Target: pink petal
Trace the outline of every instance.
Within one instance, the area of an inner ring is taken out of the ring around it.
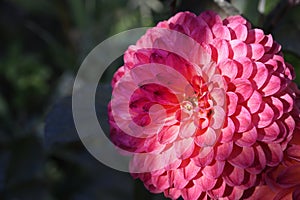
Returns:
[[[159,143],[164,144],[174,142],[178,135],[179,131],[179,126],[175,125],[174,126],[170,126],[166,127],[166,126],[158,133],[157,138],[159,142]]]
[[[214,151],[212,150],[208,152],[206,156],[204,156],[198,155],[192,158],[192,160],[196,166],[200,167],[204,167],[211,163],[214,158]]]
[[[238,67],[235,61],[229,59],[225,59],[227,60],[224,60],[218,64],[218,67],[220,70],[221,75],[224,76],[228,77],[231,81],[234,80],[237,75],[238,71]]]
[[[254,161],[254,151],[252,147],[244,147],[242,148],[235,145],[234,146],[232,153],[228,159],[228,162],[234,166],[240,168],[244,169],[252,165]]]
[[[248,52],[247,45],[243,42],[239,40],[232,40],[228,42],[230,43],[230,44],[234,54],[233,53],[233,58],[235,59],[241,57],[246,57]]]
[[[257,131],[255,127],[254,127],[248,131],[241,133],[235,134],[235,144],[241,147],[245,147],[245,146],[249,147],[253,145],[256,142],[257,138]]]
[[[238,132],[240,133],[249,130],[249,128],[251,124],[251,116],[249,112],[245,107],[238,105],[236,111],[236,112],[232,117],[232,119]]]
[[[293,98],[289,95],[291,94],[285,93],[284,95],[280,96],[280,99],[283,104],[283,112],[290,112],[292,110],[294,102]]]
[[[225,165],[225,161],[216,161],[211,164],[205,167],[202,171],[202,173],[208,177],[213,179],[217,179],[223,172],[224,167]]]
[[[190,187],[186,187],[181,190],[183,199],[196,200],[198,200],[199,196],[201,195],[202,191],[200,190],[199,189],[197,185],[194,185]]]
[[[188,165],[184,167],[179,169],[180,173],[184,174],[183,175],[183,178],[189,181],[190,180],[192,179],[197,175],[201,168],[195,165],[194,162],[190,161]]]
[[[277,122],[275,122],[269,125],[269,126],[262,129],[259,129],[258,134],[258,139],[259,141],[268,142],[274,141],[278,136],[280,133],[282,129],[279,126]]]
[[[258,89],[262,87],[262,86],[266,81],[268,77],[269,72],[268,71],[268,70],[264,64],[259,62],[255,62],[254,68],[254,72],[255,74],[252,80],[253,80],[257,88]]]
[[[238,100],[238,96],[233,92],[230,92],[230,91],[226,93],[227,95],[227,115],[230,116],[234,114],[236,110]]]
[[[282,85],[281,77],[280,79],[278,76],[272,75],[268,81],[267,85],[262,89],[263,95],[264,96],[269,96],[274,94],[280,90]]]
[[[239,103],[246,101],[251,96],[253,92],[253,88],[251,82],[249,80],[240,78],[238,78],[232,81],[233,85],[234,83],[235,89],[235,93],[238,95],[239,99]]]
[[[264,32],[260,29],[252,29],[248,31],[248,35],[246,41],[246,43],[258,43],[265,37]]]
[[[256,145],[255,144],[253,148],[254,152],[254,161],[252,165],[245,170],[252,174],[257,174],[261,173],[262,170],[265,169],[267,161],[266,160],[266,156],[261,146]]]
[[[253,60],[252,62],[249,58],[245,57],[239,57],[241,58],[236,58],[236,60],[241,66],[240,65],[239,70],[241,70],[241,73],[238,73],[238,77],[244,78],[246,79],[250,79],[248,78],[252,75],[253,69]]]
[[[218,106],[214,106],[213,108],[213,112],[211,122],[212,125],[210,126],[214,129],[218,129],[222,127],[224,123],[224,119],[226,115],[224,109],[222,107]]]
[[[186,138],[188,139],[183,139],[175,142],[174,144],[174,148],[177,158],[181,159],[185,159],[189,157],[193,152],[194,148],[194,143],[193,138]]]
[[[197,128],[193,121],[189,120],[187,121],[185,121],[180,124],[179,131],[179,136],[182,138],[188,138],[195,134],[195,132]]]
[[[218,38],[226,40],[231,40],[231,37],[229,29],[225,26],[224,26],[221,24],[215,24],[212,28],[212,30],[216,38]]]
[[[168,198],[174,199],[178,199],[179,198],[181,194],[181,190],[174,188],[170,188],[164,191],[164,195]]]
[[[203,173],[203,175],[198,178],[199,179],[194,179],[193,181],[195,185],[197,185],[199,190],[202,191],[207,191],[212,189],[215,185],[217,181],[217,179],[210,178],[206,176]]]
[[[280,144],[275,144],[272,143],[268,144],[262,145],[264,152],[266,156],[267,161],[267,165],[272,167],[277,165],[282,161],[283,157],[283,149],[282,149]]]
[[[224,174],[223,176],[225,181],[227,184],[228,185],[233,187],[236,186],[241,185],[244,179],[244,169],[242,169],[238,167],[234,167],[228,164],[225,167]]]
[[[260,93],[255,90],[253,91],[255,92],[253,92],[251,97],[248,99],[247,103],[247,107],[251,114],[256,113],[260,108],[262,102],[262,98]]]
[[[225,161],[229,157],[233,150],[233,144],[232,142],[228,142],[228,143],[219,144],[216,148],[216,151],[215,155],[216,153],[215,159],[219,161]]]
[[[222,20],[221,17],[214,12],[212,11],[204,11],[206,12],[202,12],[198,17],[198,18],[202,18],[211,28],[214,24],[222,24]]]
[[[225,91],[223,89],[219,88],[214,88],[210,93],[211,98],[214,100],[215,105],[224,106],[226,100]]]
[[[228,43],[225,40],[217,39],[218,38],[214,39],[213,44],[212,42],[212,47],[214,47],[217,52],[217,56],[216,54],[217,59],[215,61],[218,63],[226,59],[228,59],[229,55],[229,47]]]
[[[242,41],[245,41],[247,39],[248,31],[246,26],[242,24],[238,23],[230,23],[227,25],[231,31],[232,39],[238,39]]]
[[[274,114],[275,116],[273,117],[278,119],[282,117],[281,116],[283,115],[283,102],[279,99],[273,96],[271,96],[270,99],[266,99],[266,103],[267,101],[269,105],[273,108]]]
[[[176,169],[172,171],[170,178],[170,182],[173,183],[175,188],[178,189],[182,189],[188,184],[189,180],[185,179],[183,175],[184,174],[179,171],[182,169]]]
[[[222,197],[225,191],[226,185],[225,181],[222,181],[224,180],[220,178],[219,180],[218,178],[216,185],[215,183],[215,187],[212,190],[208,191],[209,196],[214,199],[218,199]]]
[[[253,116],[253,121],[256,123],[258,128],[263,128],[269,125],[273,122],[274,112],[272,108],[266,103],[263,103],[258,114]]]
[[[220,139],[222,143],[231,142],[233,137],[233,135],[235,131],[235,126],[232,120],[228,117],[227,119],[226,117],[226,123],[225,121],[224,126],[221,133],[220,138]]]
[[[248,52],[247,57],[249,57],[253,59],[254,60],[258,60],[263,57],[264,53],[265,53],[264,46],[263,46],[260,44],[248,44],[247,48]]]
[[[194,140],[196,144],[200,147],[213,146],[215,144],[217,137],[216,133],[213,129],[209,127],[202,135],[196,136]]]
[[[156,176],[152,176],[152,182],[155,187],[161,191],[162,191],[170,187],[171,186],[169,180],[169,178],[166,172],[165,175]]]
[[[269,49],[270,51],[273,45],[273,38],[271,34],[267,35],[265,35],[265,36],[261,42],[259,43],[261,44],[264,46],[266,53],[267,51],[268,53]]]

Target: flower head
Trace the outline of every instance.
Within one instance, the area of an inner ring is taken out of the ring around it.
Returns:
[[[279,164],[283,158],[284,152],[295,131],[299,111],[296,105],[296,85],[292,82],[294,75],[292,66],[285,62],[280,51],[280,45],[273,41],[272,35],[265,35],[261,29],[252,29],[250,23],[240,16],[232,16],[223,20],[215,13],[208,11],[197,16],[189,12],[182,12],[150,29],[135,45],[129,47],[124,56],[124,65],[115,74],[112,82],[113,94],[109,109],[112,141],[119,147],[133,155],[130,168],[134,177],[141,179],[150,191],[156,193],[164,192],[165,196],[174,199],[181,197],[185,199],[221,198],[236,199],[249,196],[253,192],[252,188],[264,182],[262,172]]]

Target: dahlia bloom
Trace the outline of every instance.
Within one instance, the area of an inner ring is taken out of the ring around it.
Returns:
[[[135,45],[129,47],[124,56],[124,64],[115,74],[112,82],[113,94],[109,109],[109,118],[111,139],[116,146],[132,154],[130,169],[133,176],[143,181],[145,186],[150,192],[157,193],[163,192],[166,197],[173,199],[181,197],[186,200],[217,198],[232,199],[249,198],[257,186],[265,183],[265,172],[279,165],[282,161],[286,150],[293,135],[298,129],[299,109],[296,103],[297,87],[292,81],[295,77],[292,66],[284,61],[279,44],[274,41],[271,35],[265,35],[261,29],[252,29],[250,23],[240,16],[232,16],[223,20],[215,13],[208,11],[197,16],[189,12],[182,12],[150,29]]]

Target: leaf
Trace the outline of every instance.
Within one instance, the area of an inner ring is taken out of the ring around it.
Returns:
[[[46,118],[44,133],[44,138],[46,147],[48,148],[58,144],[64,144],[72,142],[79,141],[79,137],[77,134],[73,119],[72,110],[72,102],[71,97],[65,97],[59,101],[54,106],[48,114]]]

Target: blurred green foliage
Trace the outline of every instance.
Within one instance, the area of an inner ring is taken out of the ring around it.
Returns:
[[[126,1],[122,0],[41,0],[37,1],[19,0],[0,0],[0,125],[0,199],[113,199],[165,199],[160,195],[153,195],[146,191],[140,182],[134,182],[130,175],[112,170],[96,161],[84,148],[79,140],[73,125],[70,98],[63,98],[71,94],[72,84],[78,68],[86,55],[99,43],[111,35],[131,28],[155,25],[158,21],[167,19],[177,11],[188,10],[198,13],[206,9],[212,9],[223,15],[227,13],[212,0],[130,0]],[[233,6],[256,26],[262,28],[267,32],[272,33],[275,39],[281,43],[287,60],[294,66],[298,77],[297,82],[300,83],[300,23],[300,5],[292,7],[285,5],[277,7],[283,0],[247,0],[243,1],[231,0]],[[110,75],[122,61],[118,61],[111,70]],[[104,82],[110,81],[110,77],[102,77]],[[44,126],[46,122],[46,134],[44,134]],[[103,106],[103,112],[107,112]]]

